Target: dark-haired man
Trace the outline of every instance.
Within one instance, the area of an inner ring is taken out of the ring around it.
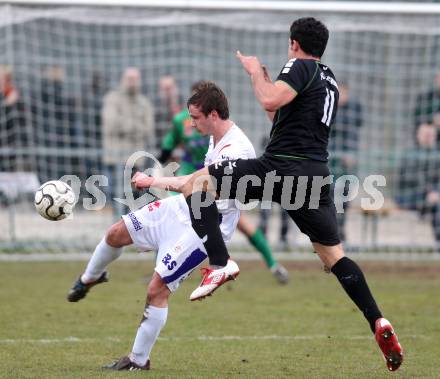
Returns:
[[[403,359],[402,350],[391,325],[382,315],[370,291],[363,274],[358,265],[345,255],[338,235],[335,206],[331,199],[327,148],[330,128],[335,118],[338,101],[338,85],[330,68],[319,61],[328,43],[329,33],[325,25],[311,17],[297,19],[291,25],[287,60],[274,84],[270,81],[258,59],[252,56],[245,56],[237,51],[237,57],[250,77],[256,98],[273,121],[270,141],[263,156],[257,159],[231,161],[206,167],[182,181],[177,178],[153,178],[138,176],[134,181],[138,188],[167,186],[183,193],[191,210],[193,228],[202,239],[210,260],[211,267],[207,269],[200,285],[191,295],[191,299],[201,299],[215,291],[220,285],[238,274],[236,263],[230,260],[217,223],[218,211],[213,201],[200,207],[200,198],[206,199],[213,193],[223,198],[237,198],[245,192],[246,200],[253,199],[280,202],[304,234],[308,235],[316,252],[324,264],[335,274],[345,291],[363,313],[371,328],[386,360],[388,369],[392,371],[399,367]],[[223,190],[227,185],[231,191]],[[272,187],[266,186],[270,180]]]

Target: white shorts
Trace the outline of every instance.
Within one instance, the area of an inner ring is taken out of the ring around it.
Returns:
[[[122,217],[135,246],[141,251],[157,250],[157,257],[155,270],[165,282],[171,292],[176,291],[182,281],[186,279],[191,273],[207,256],[206,251],[201,240],[192,228],[188,210],[182,208],[182,202],[178,200],[178,195],[169,198],[151,203]]]

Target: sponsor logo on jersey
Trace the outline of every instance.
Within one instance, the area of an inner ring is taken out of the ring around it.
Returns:
[[[135,231],[139,231],[139,230],[143,229],[143,225],[142,224],[137,218],[134,214],[135,213],[130,212],[128,215],[134,227]]]
[[[220,159],[225,160],[232,160],[233,158],[223,154],[220,156]]]
[[[338,88],[337,82],[330,76],[328,76],[321,72],[320,76],[321,80],[325,80],[329,82],[331,84],[337,88]]]
[[[147,205],[148,209],[149,213],[150,212],[160,207],[161,204],[160,201],[155,201],[153,202],[152,202]]]
[[[228,161],[229,158],[225,156],[223,156],[220,158],[225,160],[221,161],[217,161],[214,163],[215,169],[217,169],[226,165],[226,167],[224,168],[229,169],[227,170],[231,172],[234,170],[232,169],[236,167],[236,162],[234,161]]]
[[[225,170],[225,174],[227,170],[228,175],[229,173],[230,175],[233,171],[233,168],[237,167],[236,166],[236,162],[234,161],[227,161],[228,165],[226,169]]]

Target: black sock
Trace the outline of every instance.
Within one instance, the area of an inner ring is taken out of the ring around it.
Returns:
[[[330,269],[335,275],[348,295],[363,313],[365,317],[368,321],[374,334],[375,328],[375,322],[377,319],[383,317],[370,291],[360,267],[348,257],[343,257]]]
[[[229,256],[227,249],[220,230],[220,218],[218,210],[212,194],[205,192],[196,192],[186,198],[187,203],[190,211],[190,215],[193,228],[199,237],[204,241],[204,245],[209,258],[210,265],[226,266]],[[200,206],[200,201],[209,201],[209,206]]]

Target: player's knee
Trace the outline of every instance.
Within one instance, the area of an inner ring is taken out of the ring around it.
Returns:
[[[127,230],[123,221],[121,220],[111,226],[106,235],[106,243],[113,247],[118,248],[128,245],[130,241],[129,240],[129,235]]]
[[[344,252],[341,244],[333,246],[328,246],[317,243],[313,243],[314,250],[319,256],[324,265],[331,269],[336,262],[344,256]]]
[[[161,280],[154,280],[149,284],[147,294],[147,303],[153,305],[158,303],[156,302],[160,302],[167,299],[169,295],[169,291],[165,283]]]
[[[150,284],[148,288],[147,295],[147,300],[150,304],[159,298],[162,291],[161,290],[161,286],[157,285],[152,285]]]

